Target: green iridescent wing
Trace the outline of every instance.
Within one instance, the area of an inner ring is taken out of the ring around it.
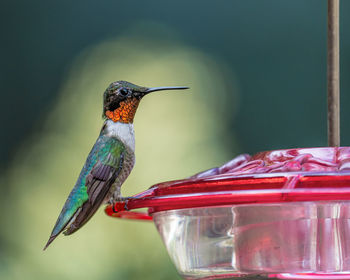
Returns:
[[[83,226],[92,216],[103,202],[110,189],[120,172],[122,168],[125,151],[125,147],[122,142],[117,139],[101,135],[96,142],[89,155],[77,181],[66,202],[59,216],[46,247],[65,229],[64,234],[68,235],[74,232]]]

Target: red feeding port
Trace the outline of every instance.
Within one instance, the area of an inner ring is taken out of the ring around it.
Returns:
[[[167,210],[208,206],[214,206],[230,204],[262,203],[300,201],[308,201],[349,199],[350,192],[350,148],[345,147],[337,148],[308,148],[272,151],[259,153],[251,157],[247,155],[240,155],[219,168],[214,168],[195,175],[187,179],[167,182],[154,185],[149,189],[133,197],[125,203],[117,202],[114,207],[118,212],[114,213],[111,206],[106,207],[106,213],[111,216],[123,218],[139,219],[145,219],[145,214],[137,213],[131,214],[124,209],[131,210],[141,208],[149,208],[149,213]]]

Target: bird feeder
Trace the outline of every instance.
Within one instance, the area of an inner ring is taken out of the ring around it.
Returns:
[[[158,184],[124,202],[118,202],[114,207],[120,211],[115,212],[110,205],[105,212],[112,217],[132,219],[153,219],[171,258],[180,274],[187,279],[211,279],[249,275],[261,275],[285,279],[350,279],[350,147],[332,147],[282,150],[264,152],[253,156],[241,155],[222,166],[196,175],[188,179]],[[149,208],[147,213],[128,211],[140,208]]]
[[[256,277],[286,279],[350,279],[350,147],[339,147],[339,0],[328,0],[328,139],[330,147],[277,150],[259,153],[253,156],[241,155],[220,167],[211,169],[186,179],[157,184],[145,191],[131,197],[128,201],[120,202],[106,208],[105,212],[111,217],[153,221],[180,275],[187,279],[210,279],[244,277]],[[148,212],[138,212],[140,208],[147,208]]]

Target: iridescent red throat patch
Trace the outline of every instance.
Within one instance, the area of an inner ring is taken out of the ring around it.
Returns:
[[[133,99],[128,99],[119,103],[119,107],[113,111],[111,111],[107,110],[105,114],[107,118],[112,120],[114,122],[132,123],[138,106],[140,101],[140,100],[136,98],[131,98]]]

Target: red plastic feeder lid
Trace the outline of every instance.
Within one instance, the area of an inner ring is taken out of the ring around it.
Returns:
[[[326,147],[322,148],[306,148],[270,151],[258,153],[252,157],[246,154],[240,155],[220,167],[211,169],[195,175],[187,179],[167,182],[154,185],[149,189],[132,197],[126,202],[116,202],[114,212],[112,206],[107,206],[105,210],[108,215],[121,218],[151,220],[152,213],[161,211],[188,208],[244,204],[307,201],[321,201],[350,200],[350,147]],[[134,212],[128,210],[148,208],[148,213]]]

